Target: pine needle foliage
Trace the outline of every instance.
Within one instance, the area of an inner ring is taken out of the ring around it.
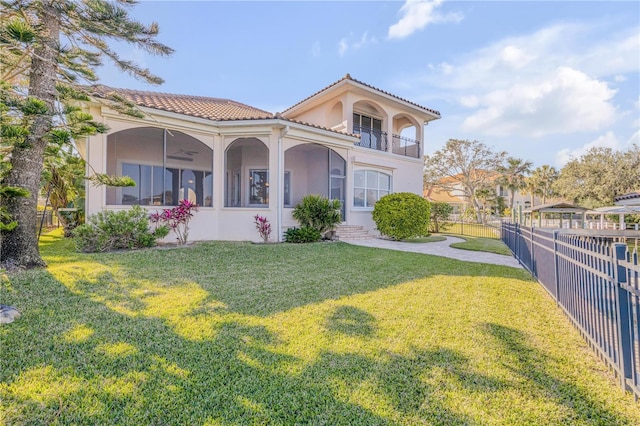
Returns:
[[[43,266],[31,225],[35,219],[38,193],[48,145],[69,146],[78,138],[108,131],[105,125],[96,122],[77,106],[91,98],[96,99],[94,86],[99,80],[96,70],[107,61],[113,63],[121,71],[150,84],[161,84],[162,79],[143,66],[121,58],[114,47],[114,43],[122,42],[153,55],[169,56],[174,50],[156,40],[160,29],[155,22],[147,25],[132,19],[128,10],[138,2],[132,0],[0,0],[0,83],[2,87],[2,105],[12,120],[3,126],[3,136],[11,142],[11,169],[2,181],[4,185],[22,188],[29,192],[30,196],[11,200],[5,205],[7,211],[19,224],[11,233],[3,233],[3,246],[7,247],[0,255],[0,263],[29,268]],[[142,115],[132,103],[116,92],[97,99],[117,111],[136,116]]]

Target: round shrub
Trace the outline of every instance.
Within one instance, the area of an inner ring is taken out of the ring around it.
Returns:
[[[382,234],[395,240],[399,240],[429,235],[430,204],[427,200],[415,194],[406,192],[385,195],[376,202],[373,212],[373,219],[379,232]]]

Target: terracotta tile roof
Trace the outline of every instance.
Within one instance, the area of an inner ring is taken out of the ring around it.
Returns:
[[[165,93],[114,88],[102,85],[91,86],[90,95],[98,97],[105,98],[114,93],[124,97],[135,105],[196,117],[219,121],[279,119],[285,121],[353,137],[360,137],[353,134],[332,129],[315,124],[283,117],[279,113],[275,114],[234,101],[227,99]]]
[[[423,197],[431,201],[435,202],[458,203],[466,203],[465,199],[458,196],[452,195],[447,191],[443,189],[432,187],[423,191]]]
[[[311,95],[283,111],[283,114],[317,95],[346,80],[354,82],[367,87],[376,91],[392,97],[401,101],[405,102],[434,114],[440,117],[440,112],[423,106],[378,88],[353,78],[347,73],[344,77],[320,90]]]
[[[216,120],[266,119],[275,117],[272,113],[234,101],[228,99],[176,94],[113,88],[101,85],[92,86],[92,95],[99,97],[106,97],[111,93],[116,93],[135,104],[141,106],[190,116]]]

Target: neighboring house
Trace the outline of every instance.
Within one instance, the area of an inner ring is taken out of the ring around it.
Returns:
[[[423,195],[424,198],[431,202],[443,202],[452,205],[454,209],[453,210],[452,214],[457,215],[463,213],[469,203],[464,195],[451,193],[444,189],[433,186],[425,189],[424,188]]]
[[[431,187],[425,188],[423,192],[423,197],[430,201],[437,202],[445,202],[454,206],[454,214],[461,214],[471,203],[462,185],[457,178],[450,177],[446,177],[439,180],[436,184]],[[531,198],[529,194],[517,190],[514,195],[514,210],[529,208],[531,207]],[[495,186],[495,192],[497,196],[503,197],[505,204],[508,208],[511,194],[509,189],[496,183]],[[501,176],[496,172],[486,172],[495,175],[490,178],[493,182]],[[542,197],[535,196],[534,201],[535,205],[542,204]]]
[[[280,242],[283,230],[298,225],[292,217],[292,209],[306,194],[318,194],[343,201],[342,216],[345,224],[362,226],[372,232],[375,227],[371,217],[373,206],[380,197],[392,192],[421,193],[424,145],[424,125],[441,117],[439,112],[419,105],[354,79],[348,75],[282,112],[274,114],[232,100],[111,88],[95,86],[94,101],[86,104],[85,109],[110,129],[108,133],[87,138],[79,147],[90,168],[89,172],[131,176],[138,185],[124,188],[87,187],[86,212],[92,214],[104,210],[117,210],[133,204],[140,204],[153,211],[176,205],[180,199],[188,199],[202,206],[192,219],[190,240],[260,240],[253,224],[256,213],[267,217],[276,231],[271,238]],[[104,99],[116,92],[136,105],[145,116],[139,119],[123,115],[109,108]]]

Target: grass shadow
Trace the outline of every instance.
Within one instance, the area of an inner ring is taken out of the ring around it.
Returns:
[[[363,310],[353,306],[338,306],[327,320],[327,329],[333,332],[340,333],[351,336],[372,337],[375,333],[375,317]]]
[[[213,242],[200,244],[187,250],[148,250],[97,256],[92,254],[86,258],[123,271],[120,277],[133,277],[137,280],[161,281],[169,285],[193,283],[202,288],[209,294],[211,302],[219,301],[228,309],[242,314],[265,316],[302,306],[374,291],[434,275],[511,277],[529,281],[531,276],[518,269],[478,263],[474,264],[435,256],[356,246],[340,243],[259,245],[243,243]]]
[[[602,405],[602,401],[596,401],[586,389],[580,387],[573,381],[558,376],[558,366],[562,361],[542,351],[529,342],[527,335],[520,330],[494,323],[485,323],[482,328],[498,345],[502,354],[500,358],[504,367],[519,379],[510,386],[526,389],[526,397],[533,401],[550,399],[564,408],[567,413],[565,417],[567,423],[578,424],[591,424],[596,418],[598,424],[628,424],[620,418],[619,414]],[[521,419],[526,421],[526,413],[521,413]],[[523,386],[520,382],[524,380],[527,384]]]

